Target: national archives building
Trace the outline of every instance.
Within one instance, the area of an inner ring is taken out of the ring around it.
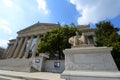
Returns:
[[[53,29],[55,29],[59,28],[59,24],[47,23],[40,23],[38,22],[28,27],[17,32],[18,35],[16,39],[9,40],[8,46],[4,54],[4,57],[7,58],[34,58],[38,56],[39,56],[39,52],[38,54],[36,47],[37,49],[37,44],[41,37],[42,36],[47,32]],[[94,33],[95,29],[91,29],[90,26],[91,25],[79,25],[81,26],[77,26],[77,27],[81,32],[85,34],[86,42],[88,44],[95,44],[95,35]]]

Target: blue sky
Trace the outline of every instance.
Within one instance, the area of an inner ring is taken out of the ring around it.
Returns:
[[[63,25],[64,24],[69,24],[74,21],[75,25],[93,24],[94,24],[102,20],[111,20],[111,21],[116,27],[120,27],[120,0],[0,0],[0,46],[6,48],[7,46],[8,40],[13,39],[17,37],[17,33],[16,32],[29,26],[33,24],[38,22],[51,23],[55,23],[59,22]]]

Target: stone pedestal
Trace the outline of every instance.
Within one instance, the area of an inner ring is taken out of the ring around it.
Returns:
[[[119,80],[120,78],[120,73],[119,73],[115,63],[114,62],[114,61],[110,53],[112,49],[113,48],[101,47],[86,47],[84,48],[75,48],[67,49],[63,51],[65,55],[65,70],[61,75],[61,77],[66,79],[67,80]],[[110,77],[110,75],[111,75],[113,74],[115,75]]]
[[[38,71],[42,71],[44,66],[45,59],[48,58],[49,58],[49,56],[41,53],[39,56],[39,57],[34,58],[32,62],[32,68],[33,68]]]

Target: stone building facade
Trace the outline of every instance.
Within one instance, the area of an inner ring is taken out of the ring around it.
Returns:
[[[2,57],[5,50],[4,48],[0,47],[0,59]]]
[[[51,30],[52,29],[57,29],[59,26],[59,24],[43,23],[39,23],[39,22],[37,23],[32,25],[24,29],[17,32],[18,35],[16,39],[13,39],[9,41],[8,46],[5,52],[5,55],[3,55],[7,58],[33,58],[37,56],[39,56],[36,49],[37,45],[38,42],[42,35],[47,32]],[[82,26],[78,26],[78,29],[83,33],[85,33],[85,37],[86,37],[87,44],[95,44],[95,39],[94,30],[96,29],[90,29],[90,26],[88,25],[80,25]]]

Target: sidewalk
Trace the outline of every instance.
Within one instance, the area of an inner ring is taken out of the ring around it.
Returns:
[[[15,78],[4,76],[0,76],[0,80],[24,80],[22,79]]]
[[[60,74],[55,73],[43,72],[34,72],[30,73],[24,72],[18,72],[12,71],[0,70],[0,76],[4,76],[2,75],[9,76],[13,77],[11,76],[15,77],[19,77],[28,78],[32,78],[40,80],[63,80],[65,79],[60,79]],[[20,79],[23,80],[25,79]],[[12,79],[11,78],[11,80],[12,80]]]

